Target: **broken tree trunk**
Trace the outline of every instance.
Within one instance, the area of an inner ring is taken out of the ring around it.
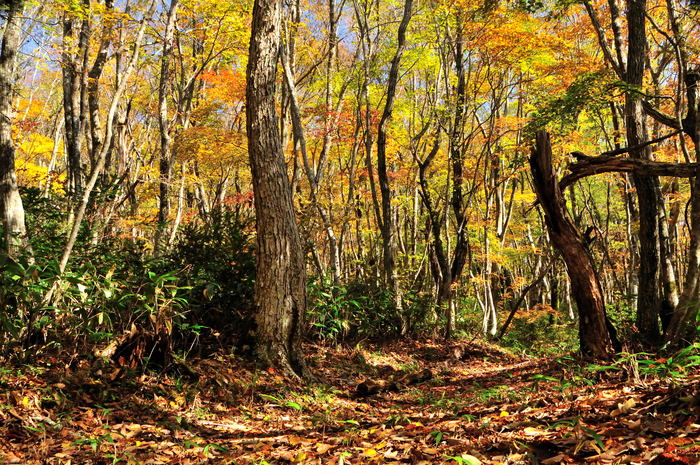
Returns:
[[[566,264],[579,315],[579,329],[580,349],[583,354],[603,359],[608,359],[615,353],[614,346],[617,342],[614,330],[607,320],[602,289],[591,258],[582,237],[569,217],[565,207],[564,198],[552,166],[552,158],[551,147],[548,133],[541,131],[537,133],[536,146],[531,153],[530,162],[536,194],[545,214],[545,219],[551,241],[561,254]]]

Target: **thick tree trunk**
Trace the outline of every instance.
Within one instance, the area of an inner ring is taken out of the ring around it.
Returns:
[[[306,309],[306,281],[303,253],[295,217],[291,191],[278,130],[278,117],[276,113],[275,86],[278,53],[280,48],[281,16],[281,0],[255,0],[247,71],[246,108],[248,144],[254,191],[257,238],[257,270],[255,286],[257,333],[257,355],[263,363],[279,368],[288,375],[306,377],[308,373],[302,353],[301,343]]]
[[[15,70],[16,56],[20,43],[20,30],[21,24],[20,15],[23,8],[23,0],[12,0],[7,3],[6,18],[0,53],[0,207],[2,215],[2,223],[5,235],[5,245],[8,256],[15,257],[25,250],[28,245],[23,204],[18,189],[15,170],[15,149],[11,134],[13,115],[12,101],[15,82]]]
[[[643,340],[655,344],[660,338],[659,321],[661,296],[660,279],[660,233],[659,228],[661,195],[659,181],[656,177],[644,176],[634,173],[633,178],[638,197],[639,213],[640,265],[636,323]],[[625,79],[628,84],[635,87],[626,93],[625,112],[627,142],[629,147],[637,147],[646,142],[648,138],[641,93],[643,81],[646,52],[646,0],[630,0],[628,4],[628,42],[627,65]],[[650,146],[630,151],[631,157],[647,160],[652,158]]]
[[[615,335],[610,332],[611,326],[607,320],[602,289],[591,257],[585,246],[583,239],[573,224],[565,209],[565,202],[552,166],[552,156],[549,135],[544,132],[538,132],[536,146],[533,150],[530,159],[534,184],[538,199],[545,213],[545,219],[551,241],[561,254],[566,264],[579,314],[579,329],[580,349],[583,354],[605,359],[609,358],[614,354]]]

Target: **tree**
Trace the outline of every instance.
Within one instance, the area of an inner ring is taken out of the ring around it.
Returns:
[[[16,256],[27,244],[24,208],[18,189],[15,167],[15,149],[12,139],[12,128],[13,114],[12,101],[15,88],[16,78],[15,73],[16,56],[20,43],[20,14],[23,9],[23,0],[11,0],[6,3],[6,18],[0,53],[0,207],[2,211],[2,224],[5,232],[6,250],[9,256]]]
[[[633,177],[637,192],[640,216],[639,220],[640,250],[639,293],[637,301],[637,327],[645,340],[656,342],[659,337],[659,320],[661,296],[659,287],[660,271],[660,246],[659,239],[661,192],[658,178],[635,175]],[[625,115],[628,147],[638,146],[648,139],[641,94],[637,90],[642,88],[646,53],[646,0],[630,0],[628,6],[628,43],[627,66],[625,73],[626,82],[635,88],[626,94]],[[650,146],[630,152],[633,157],[649,160],[652,156]]]
[[[158,215],[158,224],[154,248],[157,255],[163,245],[163,234],[166,228],[170,207],[169,189],[171,180],[173,163],[172,150],[173,141],[168,112],[168,97],[167,93],[169,82],[172,78],[170,67],[173,55],[175,22],[179,4],[179,0],[171,0],[167,15],[165,30],[163,37],[163,44],[160,74],[158,88],[158,117],[160,136],[160,160],[159,164],[160,178],[159,186],[160,200]]]
[[[566,264],[579,314],[579,331],[580,349],[583,354],[603,359],[609,359],[614,352],[616,337],[607,319],[602,288],[589,253],[585,247],[583,239],[566,212],[564,198],[552,166],[552,156],[549,135],[544,132],[537,132],[536,146],[532,151],[530,162],[535,190],[539,201],[545,213],[545,219],[551,241],[561,254]]]
[[[305,378],[309,376],[303,355],[301,345],[306,309],[306,280],[303,253],[295,217],[291,191],[279,133],[275,101],[277,61],[281,36],[281,0],[256,0],[254,4],[246,84],[246,119],[250,164],[252,172],[257,235],[255,296],[257,331],[257,354],[262,363],[276,367],[289,376]]]
[[[67,9],[64,13],[62,22],[63,26],[62,62],[63,101],[65,124],[65,141],[67,160],[67,170],[66,191],[78,200],[82,191],[84,182],[81,163],[81,148],[85,126],[87,122],[87,106],[82,97],[83,91],[86,87],[87,73],[87,63],[89,52],[90,25],[89,18],[90,0],[82,0],[81,4],[76,6],[73,10]],[[77,20],[81,19],[77,39],[76,34]]]
[[[379,124],[377,134],[377,171],[381,194],[382,214],[381,232],[383,243],[383,266],[384,276],[388,289],[393,293],[397,309],[401,309],[402,304],[401,293],[396,267],[397,247],[397,227],[392,206],[392,199],[393,195],[387,170],[387,158],[386,154],[388,125],[392,117],[394,107],[401,60],[406,44],[406,31],[412,15],[412,0],[405,0],[402,18],[399,26],[397,40],[397,48],[391,63],[387,85],[387,92],[385,106]]]
[[[109,144],[103,143],[97,156],[89,178],[81,193],[70,232],[59,263],[59,274],[64,272],[76,243],[77,237],[95,186],[104,168],[109,148]],[[149,8],[143,14],[133,46],[133,50],[122,76],[122,80],[113,94],[107,115],[103,141],[110,141],[113,136],[115,117],[121,98],[128,84],[128,80],[135,68],[139,57],[147,21],[155,10],[157,0],[152,0]],[[44,297],[44,302],[51,302],[56,288],[56,283]]]
[[[620,13],[614,0],[609,2],[615,54],[610,49],[603,29],[592,5],[588,2],[584,3],[597,35],[599,44],[608,63],[628,87],[625,97],[624,113],[629,154],[641,160],[651,160],[652,156],[646,120],[648,115],[654,119],[656,127],[665,126],[686,132],[695,146],[697,161],[699,139],[695,119],[697,103],[695,73],[689,69],[687,56],[688,50],[673,0],[666,2],[668,32],[661,30],[650,14],[645,0],[627,0],[627,53],[624,57]],[[654,343],[659,341],[659,316],[662,323],[666,342],[680,342],[679,327],[688,325],[698,293],[698,253],[700,228],[695,223],[695,207],[700,208],[696,181],[691,184],[691,223],[688,257],[682,294],[679,299],[675,284],[675,273],[670,262],[670,243],[659,178],[633,172],[633,177],[639,204],[639,228],[640,250],[639,289],[637,305],[637,325],[645,341]],[[669,71],[677,75],[675,116],[669,116],[660,110],[661,103],[644,92],[645,75],[647,71],[657,88],[652,94],[658,93],[659,75]],[[658,70],[653,70],[653,46],[655,41],[647,40],[655,32],[666,40],[669,50],[659,53]],[[682,136],[678,143],[687,162],[691,158]],[[685,85],[686,95],[683,99],[681,83]],[[664,69],[675,61],[675,69]],[[646,30],[648,18],[653,30]],[[687,115],[681,117],[684,106]]]

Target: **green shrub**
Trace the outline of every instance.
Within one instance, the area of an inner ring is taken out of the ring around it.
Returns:
[[[187,319],[189,325],[209,327],[231,339],[230,343],[237,345],[250,344],[250,334],[254,326],[254,303],[253,299],[255,270],[254,237],[248,224],[240,219],[237,212],[223,208],[213,211],[207,223],[197,222],[186,225],[180,233],[180,239],[166,259],[159,264],[162,271],[178,269],[181,280],[180,285],[190,288],[185,297],[189,304]]]
[[[350,341],[362,338],[366,338],[378,340],[399,337],[404,330],[406,335],[418,335],[428,328],[427,321],[431,310],[428,296],[409,292],[403,296],[403,307],[400,313],[396,308],[392,294],[385,289],[360,281],[352,281],[346,284],[334,284],[330,277],[311,277],[308,289],[309,300],[307,321],[309,326],[308,336],[313,339],[332,341]]]

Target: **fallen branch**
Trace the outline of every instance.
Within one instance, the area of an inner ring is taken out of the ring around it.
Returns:
[[[365,397],[383,392],[398,392],[409,385],[416,384],[432,379],[433,375],[431,369],[425,369],[420,372],[410,373],[396,379],[382,380],[366,380],[358,384],[355,394],[356,397]]]

